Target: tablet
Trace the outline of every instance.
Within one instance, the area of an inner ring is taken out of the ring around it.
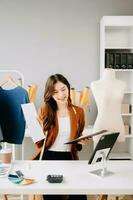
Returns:
[[[113,133],[105,134],[101,136],[96,146],[90,159],[88,163],[88,164],[92,164],[102,161],[103,157],[101,156],[103,152],[105,156],[106,159],[108,157],[110,152],[116,141],[119,135],[119,132],[115,132]]]
[[[107,130],[101,130],[101,131],[93,133],[91,133],[85,136],[81,136],[81,137],[75,139],[65,143],[63,144],[74,144],[84,139],[88,139],[94,136],[107,132]]]

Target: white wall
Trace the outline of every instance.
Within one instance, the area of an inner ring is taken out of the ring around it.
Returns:
[[[85,86],[89,86],[91,81],[99,78],[99,21],[103,15],[133,15],[133,1],[131,0],[79,0],[0,0],[0,68],[13,69],[21,70],[25,77],[25,85],[35,82],[39,85],[39,92],[37,101],[37,105],[39,105],[42,99],[42,95],[45,81],[46,81],[47,77],[53,73],[63,73],[69,80],[72,86],[79,90],[83,89]]]
[[[15,69],[19,70],[24,74],[25,80],[25,85],[36,83],[39,85],[39,90],[36,104],[37,106],[42,102],[44,84],[49,75],[56,73],[63,73],[68,79],[73,87],[79,90],[83,89],[85,86],[89,86],[92,81],[99,78],[99,24],[100,20],[103,15],[133,15],[133,0],[55,0],[0,0],[0,69]],[[94,122],[96,111],[95,105],[91,107],[90,119],[90,124]]]

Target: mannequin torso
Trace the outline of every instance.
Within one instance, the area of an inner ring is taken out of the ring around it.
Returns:
[[[91,87],[95,100],[97,105],[98,113],[94,126],[94,132],[101,131],[99,130],[105,129],[110,131],[119,132],[120,132],[120,134],[118,140],[120,141],[124,141],[124,125],[121,114],[121,105],[124,94],[126,84],[122,81],[115,78],[115,71],[110,69],[105,69],[104,71],[103,78],[97,81],[92,82]],[[98,141],[100,136],[95,136],[93,139],[96,144]]]

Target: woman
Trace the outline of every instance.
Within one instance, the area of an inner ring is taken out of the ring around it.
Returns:
[[[79,144],[75,145],[76,144],[70,145],[64,145],[64,143],[74,139],[80,137],[84,128],[85,121],[84,120],[84,113],[82,108],[72,105],[70,95],[70,84],[64,76],[60,74],[56,74],[49,77],[47,81],[45,86],[44,99],[44,104],[40,108],[38,112],[39,121],[43,128],[44,133],[48,132],[47,133],[44,155],[42,159],[45,160],[77,160],[78,158],[77,151],[83,147],[80,145],[88,142],[88,140],[83,141]],[[86,200],[86,195],[69,195],[69,200]],[[45,195],[45,200],[59,200],[63,198],[59,195]],[[37,142],[38,152],[36,156],[37,160],[42,147],[43,141]]]

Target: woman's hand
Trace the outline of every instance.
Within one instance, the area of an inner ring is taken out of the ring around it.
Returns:
[[[83,139],[78,142],[78,144],[84,145],[89,144],[90,140],[90,138],[85,138],[87,139]]]

